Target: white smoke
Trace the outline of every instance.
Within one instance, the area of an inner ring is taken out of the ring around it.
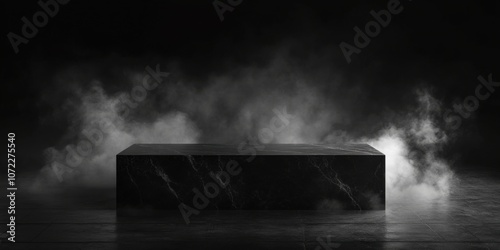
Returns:
[[[426,90],[416,90],[417,107],[414,111],[410,111],[405,114],[378,131],[375,135],[358,138],[343,130],[337,130],[330,125],[335,121],[334,113],[324,110],[318,111],[314,117],[307,111],[310,106],[304,105],[294,113],[296,117],[291,125],[278,136],[277,143],[367,143],[386,155],[386,196],[388,201],[401,201],[406,200],[410,201],[438,199],[448,197],[455,177],[447,161],[440,156],[440,150],[449,142],[445,131],[439,127],[437,120],[441,111],[441,104]]]
[[[399,128],[391,127],[384,131],[380,137],[368,141],[368,143],[386,155],[386,196],[389,200],[400,200],[404,199],[411,200],[428,200],[445,197],[449,194],[453,178],[453,174],[446,162],[438,157],[432,149],[424,153],[423,157],[415,156],[410,149],[408,144],[405,139],[407,131]],[[423,130],[418,130],[419,135],[424,135],[428,136]],[[429,144],[418,144],[425,147]]]
[[[114,186],[115,180],[115,155],[134,143],[196,143],[199,135],[197,128],[185,113],[176,111],[162,114],[147,122],[124,118],[117,110],[118,99],[122,92],[112,96],[108,96],[99,84],[95,84],[90,91],[82,92],[80,102],[73,109],[76,113],[72,122],[75,131],[81,131],[75,135],[76,139],[65,147],[58,149],[51,147],[46,149],[47,164],[42,170],[33,187],[37,188],[60,181],[74,185],[95,186]],[[89,154],[76,153],[77,157],[70,158],[75,165],[68,164],[68,146],[74,153],[80,142],[90,142],[89,137],[83,136],[86,132],[94,136],[99,134],[101,139],[98,143],[88,144],[92,146],[86,148]],[[54,169],[53,162],[63,163],[63,169]],[[60,180],[56,177],[60,173]],[[132,108],[129,112],[135,112]]]
[[[313,76],[293,72],[299,71],[278,59],[264,69],[243,69],[234,74],[210,78],[200,87],[189,82],[170,83],[151,91],[145,100],[125,118],[116,109],[116,103],[123,92],[108,94],[97,81],[89,91],[80,90],[76,93],[80,101],[75,101],[63,111],[70,117],[72,126],[61,136],[67,144],[75,146],[82,138],[81,131],[92,129],[101,121],[109,121],[101,144],[92,148],[92,152],[82,160],[73,173],[69,173],[63,178],[66,183],[97,186],[114,185],[115,171],[115,154],[135,143],[230,143],[237,144],[267,126],[275,108],[284,106],[294,117],[290,124],[282,131],[274,136],[272,143],[368,143],[386,155],[387,199],[431,199],[445,197],[450,191],[453,174],[445,160],[440,157],[440,151],[448,141],[445,131],[441,129],[435,118],[440,114],[440,103],[425,91],[416,92],[417,105],[398,107],[375,114],[362,107],[378,100],[362,102],[351,96],[362,97],[367,91],[356,85],[341,86],[340,80],[317,85]],[[54,161],[64,162],[67,151],[64,146],[47,148],[48,161],[36,183],[36,187],[59,182],[49,164]],[[328,89],[341,89],[341,91],[332,91]]]
[[[430,200],[448,197],[451,190],[454,178],[454,174],[446,161],[439,156],[440,151],[447,142],[448,138],[444,130],[440,129],[437,124],[436,117],[439,117],[441,104],[426,91],[417,91],[418,96],[419,106],[416,112],[409,113],[410,116],[404,126],[398,127],[391,125],[382,131],[381,135],[376,138],[365,140],[371,145],[386,155],[386,195],[389,201],[400,201],[405,200],[409,201]]]

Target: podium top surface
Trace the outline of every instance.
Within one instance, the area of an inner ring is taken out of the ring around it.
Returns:
[[[344,144],[340,145],[330,144],[264,144],[252,145],[247,143],[242,145],[226,144],[134,144],[117,155],[249,155],[256,151],[256,155],[384,155],[374,148],[367,144]]]

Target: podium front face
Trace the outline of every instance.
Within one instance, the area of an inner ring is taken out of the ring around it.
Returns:
[[[362,210],[385,209],[385,156],[367,144],[333,145],[285,144],[262,145],[258,148],[242,148],[237,145],[193,144],[135,144],[117,155],[117,208],[119,212],[136,209],[156,210],[201,209],[214,210]]]

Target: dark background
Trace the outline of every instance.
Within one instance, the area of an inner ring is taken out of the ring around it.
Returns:
[[[387,1],[273,1],[245,0],[231,12],[226,12],[224,22],[219,21],[211,1],[72,1],[60,8],[59,13],[27,44],[20,45],[20,52],[15,54],[7,38],[8,32],[20,33],[23,15],[29,18],[40,9],[36,1],[2,1],[3,32],[1,76],[2,90],[2,133],[16,132],[18,167],[21,171],[39,170],[44,164],[43,152],[47,147],[64,145],[69,139],[65,136],[71,121],[57,112],[72,95],[71,89],[53,80],[59,71],[75,65],[104,79],[104,88],[110,93],[127,90],[129,86],[121,82],[119,72],[121,68],[141,70],[147,65],[165,62],[174,62],[179,76],[196,90],[203,90],[210,76],[230,74],[244,68],[266,68],[270,58],[284,48],[293,68],[307,73],[310,80],[317,76],[321,81],[312,80],[307,84],[320,86],[325,96],[333,93],[338,94],[354,86],[364,89],[365,96],[354,102],[359,106],[352,110],[355,123],[365,123],[359,130],[370,127],[370,122],[386,112],[404,112],[413,102],[409,94],[414,87],[422,85],[431,90],[434,97],[442,102],[445,109],[474,93],[478,76],[493,73],[493,80],[500,81],[500,34],[500,3],[496,1],[402,1],[403,13],[391,17],[392,21],[360,54],[352,56],[352,63],[347,63],[339,48],[342,40],[352,44],[354,26],[362,27],[372,19],[369,11],[386,9]],[[500,89],[489,98],[481,102],[479,109],[454,132],[455,137],[446,149],[449,159],[460,159],[453,167],[465,165],[481,168],[496,168],[500,157],[498,153],[499,131]],[[211,138],[211,120],[195,120],[202,133],[200,142],[232,142]],[[219,117],[231,117],[234,111],[222,99],[220,108],[212,114]],[[341,74],[343,83],[330,88],[328,81],[331,72]],[[346,91],[346,98],[357,99]]]

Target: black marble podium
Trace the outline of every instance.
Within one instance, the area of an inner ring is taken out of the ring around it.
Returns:
[[[117,208],[118,212],[130,209],[165,210],[177,209],[258,210],[302,210],[385,209],[385,155],[366,144],[344,145],[273,144],[242,148],[237,145],[193,144],[136,144],[117,154]]]

